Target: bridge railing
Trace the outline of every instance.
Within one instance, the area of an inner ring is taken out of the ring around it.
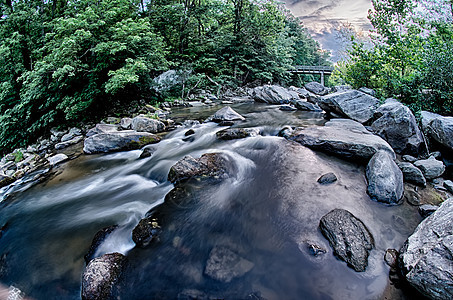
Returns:
[[[335,69],[333,67],[327,66],[311,66],[298,65],[294,66],[294,71],[308,71],[325,72],[331,72]]]

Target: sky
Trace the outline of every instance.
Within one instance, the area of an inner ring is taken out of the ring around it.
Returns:
[[[286,7],[291,11],[293,15],[300,17],[306,27],[307,27],[314,38],[319,41],[323,49],[332,51],[332,59],[334,62],[339,60],[341,56],[339,52],[342,46],[338,36],[337,29],[341,24],[350,23],[358,32],[363,31],[368,31],[371,27],[367,18],[368,10],[372,7],[371,0],[285,0]]]

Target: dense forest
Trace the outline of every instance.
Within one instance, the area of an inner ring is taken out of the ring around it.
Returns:
[[[129,102],[133,99],[144,99],[148,102],[156,97],[151,87],[153,78],[166,70],[173,69],[182,70],[188,75],[184,86],[187,90],[199,82],[198,86],[206,88],[217,85],[232,87],[242,86],[251,82],[288,82],[292,79],[287,71],[293,64],[326,64],[326,55],[309,35],[298,19],[289,14],[282,5],[273,0],[257,1],[243,0],[49,0],[4,0],[0,7],[0,112],[0,146],[3,152],[29,144],[52,127],[69,125],[100,116],[114,104]]]
[[[381,98],[394,97],[408,104],[414,112],[425,110],[433,111],[445,115],[453,115],[453,0],[372,0],[373,7],[368,16],[373,28],[368,41],[353,38],[352,46],[349,52],[349,59],[337,66],[337,78],[357,88],[364,86],[375,89]]]

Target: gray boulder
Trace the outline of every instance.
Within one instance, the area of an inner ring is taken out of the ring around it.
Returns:
[[[449,192],[453,194],[453,182],[450,180],[445,180],[443,184],[443,185],[447,190]]]
[[[156,143],[160,141],[159,137],[151,133],[146,132],[124,131],[118,131],[120,132],[101,133],[87,138],[84,142],[84,146],[83,151],[87,154],[100,153],[104,153],[116,151],[124,151],[128,150],[139,149],[144,146],[148,144]]]
[[[365,93],[374,97],[375,95],[376,97],[376,92],[372,89],[366,87],[363,87],[359,88],[359,91]]]
[[[177,183],[193,178],[209,178],[213,179],[222,178],[227,175],[227,160],[225,156],[221,154],[217,153],[207,153],[196,159],[189,155],[180,160],[174,165],[171,168],[168,175],[168,180],[173,183]]]
[[[437,117],[430,122],[428,126],[429,128],[429,133],[432,138],[437,142],[450,150],[453,150],[453,117]]]
[[[421,124],[421,128],[426,135],[430,134],[429,133],[429,124],[435,119],[439,117],[441,117],[442,116],[428,111],[421,111],[420,116]]]
[[[404,192],[403,175],[400,169],[399,169],[391,155],[386,151],[379,151],[372,157],[367,166],[366,171],[366,175],[368,182],[367,191],[372,200],[393,205],[399,203],[402,198]]]
[[[328,88],[317,82],[311,82],[306,84],[305,85],[305,89],[317,95],[323,96],[328,94],[329,91]]]
[[[54,166],[65,161],[69,159],[68,156],[62,153],[51,156],[52,157],[47,158],[47,159],[50,165],[50,166]]]
[[[214,122],[218,123],[226,121],[230,121],[245,120],[245,118],[228,106],[225,106],[217,111],[215,114],[208,118],[205,122]]]
[[[401,269],[408,282],[426,296],[432,299],[453,299],[453,259],[452,255],[453,251],[453,197],[443,203],[437,210],[419,224],[413,234],[409,237],[400,251],[399,261]]]
[[[132,123],[132,118],[125,117],[127,118],[122,118],[120,123],[120,127],[125,130],[131,129]]]
[[[375,120],[371,125],[371,127],[375,133],[387,141],[392,147],[396,153],[403,154],[409,154],[417,156],[426,152],[426,148],[423,136],[419,129],[414,116],[408,107],[394,100],[392,101],[387,101],[377,109],[374,115]]]
[[[217,138],[223,140],[227,140],[240,139],[248,137],[254,137],[259,135],[260,134],[260,130],[256,128],[229,128],[220,131],[216,133]]]
[[[378,99],[369,95],[356,90],[348,90],[344,91],[338,92],[319,98],[318,105],[327,112],[331,113],[357,121],[363,124],[371,120],[379,104]]]
[[[296,92],[298,94],[300,98],[304,98],[307,99],[312,93],[303,88],[301,88],[292,86],[288,88],[290,89],[288,90]]]
[[[81,296],[83,300],[102,300],[111,298],[112,289],[121,274],[126,257],[119,253],[112,253],[110,254],[106,254],[98,258],[91,260],[82,276],[82,287]]]
[[[320,112],[324,111],[316,104],[314,104],[307,101],[301,100],[293,100],[292,103],[298,110],[307,111]]]
[[[424,176],[427,180],[431,180],[435,178],[440,177],[445,171],[445,166],[443,162],[435,159],[434,157],[430,157],[430,158],[423,160],[419,160],[415,162],[414,163],[415,166],[421,170]]]
[[[55,144],[55,148],[56,150],[60,150],[65,148],[76,144],[82,141],[83,140],[83,136],[77,136],[72,139],[64,142],[62,142]]]
[[[335,174],[331,172],[329,173],[324,174],[319,178],[318,178],[317,182],[323,185],[325,185],[333,183],[338,180]]]
[[[419,214],[423,217],[421,218],[425,218],[429,216],[436,211],[439,207],[434,205],[426,204],[419,206],[418,209]]]
[[[224,246],[216,246],[211,250],[210,255],[205,268],[204,273],[208,276],[216,280],[226,283],[231,282],[233,279],[241,277],[250,271],[254,267],[254,263],[243,258],[238,255],[234,252],[228,248]]]
[[[415,184],[424,187],[426,187],[426,180],[423,174],[419,168],[415,167],[412,163],[406,162],[400,162],[399,161],[398,166],[401,170],[403,174],[404,181],[406,182]]]
[[[165,124],[162,122],[158,120],[145,117],[141,116],[136,116],[138,117],[133,118],[131,123],[131,127],[133,131],[134,130],[138,132],[143,132],[156,133],[163,132],[165,129]]]
[[[374,239],[369,231],[363,223],[348,211],[341,209],[335,209],[330,212],[321,218],[319,226],[323,235],[326,237],[334,251],[335,255],[347,263],[349,267],[353,268],[356,272],[364,272],[367,266],[369,253],[374,247]]]
[[[118,227],[118,225],[114,225],[106,227],[105,227],[98,231],[93,238],[92,242],[88,251],[85,255],[84,258],[86,264],[88,265],[88,264],[95,256],[96,252],[101,245],[109,235],[113,233]]]
[[[339,156],[343,158],[353,159],[357,159],[363,162],[367,162],[378,150],[387,150],[394,158],[394,152],[388,143],[379,137],[366,130],[364,126],[359,123],[352,120],[344,119],[335,119],[326,123],[325,126],[317,126],[300,129],[298,129],[291,133],[289,139],[298,142],[307,147]]]
[[[69,132],[61,137],[61,142],[65,142],[70,140],[77,136],[78,136],[82,135],[82,131],[80,129],[76,128],[71,128]]]
[[[293,100],[297,100],[300,98],[297,92],[275,85],[266,85],[257,87],[252,90],[252,96],[256,102],[261,102],[269,104],[288,104]]]
[[[93,128],[92,128],[87,132],[86,137],[88,137],[92,136],[96,134],[103,133],[114,132],[118,131],[118,125],[112,124],[98,124]]]

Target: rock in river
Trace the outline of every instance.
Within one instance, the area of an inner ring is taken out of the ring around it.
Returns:
[[[98,258],[93,259],[88,265],[82,276],[82,290],[81,295],[83,300],[97,300],[110,299],[111,297],[112,289],[121,274],[126,257],[119,253],[109,253],[111,254],[106,254]]]
[[[338,92],[319,98],[318,105],[324,110],[359,122],[363,124],[371,120],[379,104],[378,99],[369,95],[356,90],[348,90],[344,91]]]
[[[437,210],[419,224],[415,231],[408,239],[400,251],[400,266],[407,281],[422,293],[432,299],[453,299],[453,197],[443,203]]]
[[[146,217],[140,220],[139,224],[134,228],[132,234],[132,238],[136,245],[140,247],[145,247],[149,244],[154,240],[158,240],[159,236],[161,232],[161,222],[158,207],[157,208],[148,213]]]
[[[129,150],[138,149],[148,144],[156,143],[160,141],[159,137],[153,134],[145,132],[125,131],[120,131],[118,132],[102,133],[94,135],[85,139],[84,144],[84,152],[87,154],[100,153],[104,153],[116,151],[122,151]]]
[[[419,129],[414,116],[408,107],[393,99],[388,99],[385,104],[381,105],[376,111],[374,115],[376,119],[371,125],[373,131],[387,141],[392,147],[396,153],[403,154],[408,154],[417,156],[426,152],[426,148],[423,136]]]
[[[394,157],[394,152],[388,143],[379,137],[366,130],[364,126],[359,123],[352,120],[344,119],[335,119],[326,123],[325,126],[316,126],[295,130],[289,138],[299,143],[312,149],[321,151],[336,155],[342,158],[357,159],[366,162],[379,150],[385,150],[389,152],[392,157]]]
[[[193,178],[216,178],[223,177],[227,175],[227,158],[223,154],[215,153],[207,153],[196,159],[189,155],[180,160],[174,165],[171,168],[168,175],[168,180],[173,183],[177,183],[183,181]]]
[[[275,85],[265,85],[257,87],[252,90],[252,95],[255,101],[270,104],[287,104],[294,100],[298,100],[299,96],[297,92]]]
[[[217,138],[223,140],[227,140],[240,139],[248,137],[252,137],[257,136],[260,134],[260,130],[256,128],[229,128],[220,131],[216,133]]]
[[[399,203],[402,198],[404,190],[403,177],[402,171],[401,171],[387,151],[379,151],[372,157],[367,166],[366,171],[366,175],[368,182],[367,191],[371,198],[373,200],[393,205]]]
[[[219,110],[213,115],[206,120],[206,122],[213,122],[220,123],[226,121],[230,121],[245,120],[245,118],[228,106],[226,106]]]
[[[359,272],[365,271],[368,264],[369,251],[373,249],[374,245],[374,241],[371,234],[364,224],[347,210],[339,209],[335,209],[330,212],[321,218],[319,226],[323,235],[326,237],[333,249],[336,256],[343,260],[352,268],[356,271]]]
[[[163,132],[165,129],[165,124],[162,122],[158,120],[149,118],[142,116],[138,116],[134,118],[133,118],[131,123],[131,127],[133,131],[134,130],[138,132],[143,132],[156,133]]]
[[[444,117],[440,116],[430,121],[429,126],[429,133],[432,138],[439,143],[450,150],[453,150],[453,117]]]
[[[240,277],[244,275],[248,272],[254,267],[253,263],[241,257],[234,252],[228,248],[224,246],[216,246],[211,250],[209,259],[208,259],[204,273],[210,277],[216,280],[227,283],[236,278]]]
[[[445,169],[445,166],[442,161],[437,160],[433,157],[432,156],[427,159],[414,162],[414,165],[421,170],[424,176],[427,180],[430,180],[436,178],[440,176],[444,173]]]
[[[424,187],[426,186],[426,180],[423,174],[420,169],[415,166],[411,163],[407,162],[400,162],[399,161],[398,166],[401,170],[403,174],[404,181],[407,182],[411,183]]]
[[[328,94],[329,90],[321,84],[317,82],[310,82],[306,84],[305,85],[305,89],[317,95],[323,96]]]

